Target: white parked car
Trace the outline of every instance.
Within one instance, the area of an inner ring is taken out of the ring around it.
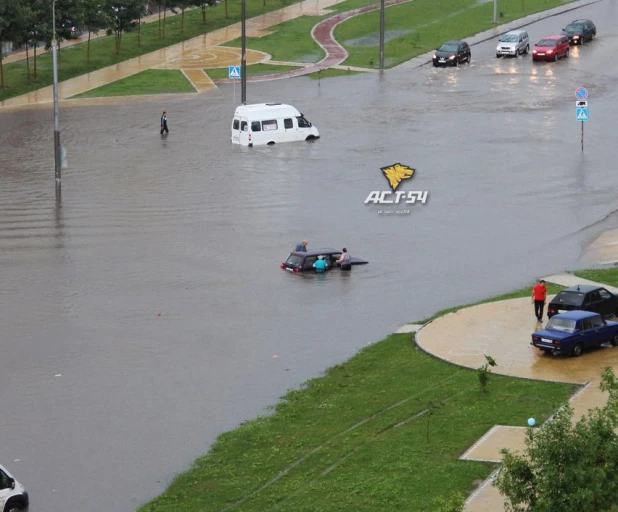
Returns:
[[[272,145],[276,143],[312,140],[319,138],[319,131],[294,106],[278,103],[263,103],[261,104],[243,105],[236,108],[232,122],[231,139],[232,143],[251,147],[255,145]]]
[[[523,30],[514,30],[502,35],[496,48],[496,57],[506,56],[507,55],[516,57],[519,55],[528,54],[530,49],[529,38],[527,31]]]
[[[0,512],[17,512],[27,509],[29,505],[29,497],[26,490],[4,467],[0,465]]]

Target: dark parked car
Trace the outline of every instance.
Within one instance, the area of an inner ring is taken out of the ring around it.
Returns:
[[[575,310],[584,310],[598,313],[605,317],[612,317],[618,315],[618,297],[614,295],[604,288],[593,285],[579,285],[571,287],[560,292],[555,297],[549,304],[547,313],[549,318],[559,313]]]
[[[285,262],[281,264],[281,268],[293,272],[315,272],[313,265],[316,261],[318,256],[323,256],[327,263],[326,271],[339,266],[336,262],[342,256],[342,251],[329,248],[323,248],[305,252],[291,252],[289,256]],[[367,264],[368,262],[359,258],[351,257],[350,261],[351,265],[358,265]]]
[[[578,357],[584,349],[598,346],[609,341],[614,346],[618,345],[618,322],[604,320],[600,314],[586,311],[572,311],[553,316],[543,330],[533,333],[531,344],[547,353],[558,354],[570,354]]]
[[[449,41],[444,43],[438,48],[436,50],[433,56],[433,67],[442,66],[457,66],[461,63],[471,61],[471,53],[469,45],[464,41]]]
[[[586,41],[590,41],[597,35],[596,27],[592,21],[584,19],[572,21],[562,32],[562,33],[568,36],[570,43],[575,45],[582,44]]]

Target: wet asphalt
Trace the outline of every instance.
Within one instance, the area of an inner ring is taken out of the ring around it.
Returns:
[[[532,64],[531,58],[495,59],[495,40],[472,46],[472,64],[453,69],[399,67],[388,72],[314,81],[304,78],[249,85],[247,103],[275,100],[296,105],[322,132],[319,142],[248,148],[231,146],[229,128],[241,87],[229,85],[192,99],[65,109],[61,113],[62,140],[68,152],[60,203],[54,197],[52,110],[1,113],[0,244],[2,355],[0,359],[1,461],[29,488],[33,512],[69,509],[93,512],[130,511],[159,493],[224,431],[261,413],[281,395],[395,330],[401,324],[426,317],[441,309],[527,285],[537,276],[576,267],[583,248],[598,232],[617,224],[615,145],[618,9],[614,0],[605,1],[528,26],[532,42],[559,30],[576,17],[591,18],[598,26],[598,38],[557,63]],[[347,246],[351,253],[371,262],[347,275],[335,271],[322,276],[293,276],[278,268],[292,247],[307,238],[310,248]],[[411,205],[409,214],[379,214],[377,206],[363,204],[371,190],[389,190],[380,168],[399,161],[417,170],[404,189],[429,191],[428,203]],[[575,119],[575,89],[582,84],[589,89],[590,120],[585,126],[583,154],[580,147],[581,125]],[[170,135],[162,140],[157,129],[161,110],[168,110]]]

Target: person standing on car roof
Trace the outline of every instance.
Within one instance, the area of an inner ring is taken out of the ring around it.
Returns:
[[[294,251],[297,252],[307,252],[307,246],[308,242],[307,240],[303,240],[301,243],[297,244]]]
[[[535,311],[535,315],[541,323],[543,316],[543,312],[546,299],[547,290],[545,285],[545,281],[541,279],[533,288],[532,293],[531,299],[534,304]]]

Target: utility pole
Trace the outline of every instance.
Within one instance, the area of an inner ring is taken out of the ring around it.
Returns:
[[[246,0],[242,0],[241,5],[241,38],[242,42],[241,47],[241,104],[246,106]]]
[[[54,153],[55,169],[56,197],[59,198],[61,193],[61,152],[60,139],[59,116],[58,93],[57,53],[58,47],[56,37],[56,29],[55,10],[56,0],[53,0],[53,32],[52,47],[53,81],[54,115]]]
[[[385,25],[385,0],[381,0],[380,19],[380,47],[379,64],[380,70],[384,70],[384,47]]]
[[[492,23],[497,24],[497,14],[498,0],[494,0],[493,21],[494,22]]]

